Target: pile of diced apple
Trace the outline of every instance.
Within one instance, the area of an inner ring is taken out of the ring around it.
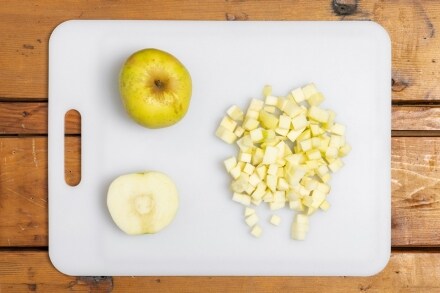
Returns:
[[[323,94],[317,90],[313,83],[291,91],[286,97],[273,96],[271,86],[265,86],[263,90],[264,100],[252,99],[245,114],[236,104],[230,107],[215,134],[229,144],[237,143],[239,150],[239,154],[223,161],[227,171],[233,178],[231,185],[233,193],[232,199],[246,206],[253,205],[258,206],[263,202],[268,203],[271,210],[277,210],[287,206],[297,212],[291,227],[292,239],[304,240],[309,227],[308,217],[319,209],[326,211],[330,206],[327,197],[330,191],[329,181],[332,173],[338,171],[343,165],[341,158],[347,155],[352,148],[345,142],[345,126],[334,121],[336,115],[333,111],[321,108],[320,104],[325,100]],[[245,211],[246,222],[251,228],[251,234],[257,237],[261,236],[262,230],[258,223],[259,219],[254,209],[247,207]],[[280,222],[280,217],[273,215],[270,222],[277,226]]]

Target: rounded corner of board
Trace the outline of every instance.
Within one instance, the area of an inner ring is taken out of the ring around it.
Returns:
[[[77,275],[75,274],[68,269],[63,262],[62,258],[56,255],[49,249],[48,255],[49,257],[49,259],[55,269],[59,272],[65,275],[69,276],[73,276]]]
[[[78,22],[79,21],[74,19],[70,19],[68,20],[63,21],[56,26],[52,31],[49,37],[49,43],[53,42],[61,32],[74,23]]]

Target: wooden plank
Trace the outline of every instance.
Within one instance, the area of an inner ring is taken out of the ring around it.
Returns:
[[[335,8],[332,0],[309,1],[303,0],[293,2],[288,0],[236,1],[211,0],[207,1],[194,0],[188,1],[170,0],[165,2],[160,0],[148,1],[91,1],[79,0],[66,3],[54,0],[45,1],[44,5],[22,1],[6,0],[0,8],[1,21],[0,25],[0,45],[2,49],[0,53],[0,97],[9,98],[47,98],[47,84],[48,40],[53,29],[65,19],[171,19],[189,20],[193,19],[212,20],[373,20],[383,25],[390,35],[393,49],[393,99],[402,101],[417,100],[440,100],[440,86],[437,81],[440,77],[439,56],[440,38],[434,29],[440,25],[440,2],[425,0],[405,0],[395,1],[391,4],[385,1],[361,1],[356,5],[342,9],[340,5]]]
[[[0,246],[47,246],[47,196],[48,192],[47,183],[47,137],[27,138],[0,138]],[[79,137],[66,137],[66,150],[69,154],[66,164],[65,176],[68,183],[74,183],[78,181],[79,167],[78,163]]]
[[[48,104],[44,102],[42,103],[27,103],[5,102],[0,104],[0,134],[47,134],[47,118]],[[392,130],[440,130],[440,107],[418,107],[392,106]],[[72,113],[66,116],[65,134],[80,134],[80,117]]]
[[[439,246],[440,241],[440,143],[440,138],[404,137],[392,139],[392,233],[393,245],[402,246],[425,246],[434,245]]]
[[[392,246],[440,246],[440,180],[440,138],[401,137],[392,139],[392,226]],[[47,138],[43,137],[11,138],[2,137],[0,143],[0,246],[47,246]],[[68,171],[71,180],[77,180],[79,165],[75,165],[76,160],[73,158]],[[72,150],[79,148],[79,137],[68,137],[66,147]]]
[[[48,102],[0,102],[0,134],[48,134]],[[78,115],[66,115],[65,134],[80,134],[80,119]]]
[[[404,107],[394,106],[392,114],[392,129],[395,130],[440,130],[440,107]]]
[[[0,255],[0,292],[27,292],[31,291],[46,292],[184,292],[253,292],[257,293],[262,292],[358,292],[404,292],[440,292],[440,253],[408,252],[393,252],[390,261],[384,270],[375,276],[367,277],[157,277],[79,277],[67,276],[59,272],[52,266],[46,252],[12,252],[2,251]]]

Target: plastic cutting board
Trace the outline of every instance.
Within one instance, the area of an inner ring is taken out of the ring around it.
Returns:
[[[387,32],[374,22],[246,22],[73,20],[57,26],[50,39],[49,54],[49,252],[51,261],[61,272],[71,275],[369,275],[379,272],[388,262],[390,254],[390,165],[391,45]],[[222,165],[224,159],[236,153],[236,148],[224,143],[214,136],[215,129],[229,106],[233,104],[246,108],[251,97],[261,98],[264,84],[272,84],[275,94],[284,95],[294,88],[313,81],[326,96],[323,106],[337,112],[337,121],[347,126],[347,140],[353,148],[342,170],[334,175],[329,200],[332,206],[328,212],[319,212],[310,219],[310,231],[305,241],[290,240],[290,227],[294,213],[287,209],[275,212],[283,218],[280,227],[271,226],[268,222],[271,212],[263,206],[258,209],[264,234],[258,239],[251,236],[243,218],[243,207],[231,200],[230,180]],[[193,78],[193,95],[189,111],[183,120],[172,127],[155,130],[143,128],[134,123],[124,111],[118,93],[118,72],[125,59],[136,50],[150,47],[169,51],[185,64]],[[114,225],[106,208],[106,192],[111,181],[119,175],[143,170],[160,170],[172,177],[180,192],[180,207],[174,223],[156,235],[127,236]],[[77,187],[68,186],[64,180],[64,114],[71,109],[79,110],[82,118],[82,179]]]

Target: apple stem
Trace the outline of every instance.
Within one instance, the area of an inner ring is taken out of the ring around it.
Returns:
[[[163,89],[164,85],[164,83],[160,80],[155,80],[154,82],[155,86],[159,89]]]

